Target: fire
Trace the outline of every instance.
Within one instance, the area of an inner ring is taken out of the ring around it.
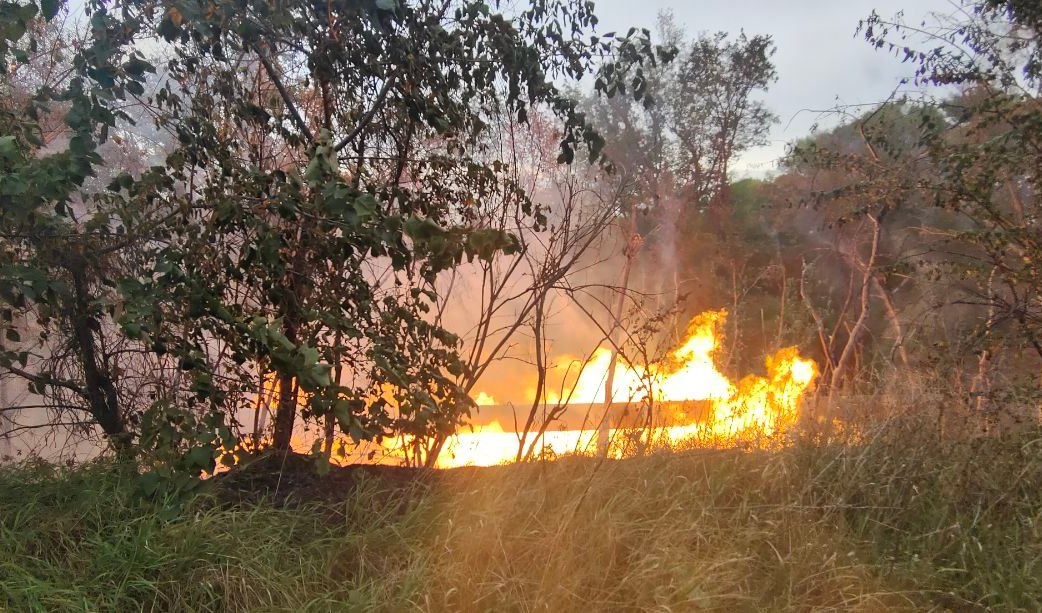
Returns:
[[[664,364],[646,371],[628,364],[620,356],[614,374],[612,394],[612,402],[627,402],[649,398],[659,401],[725,400],[735,395],[735,388],[724,374],[717,370],[713,356],[719,347],[720,337],[719,330],[726,316],[726,311],[710,311],[697,316],[689,324],[685,340],[671,354]],[[595,403],[604,401],[604,389],[611,358],[611,350],[602,348],[597,350],[583,371],[571,394],[570,403]]]
[[[611,362],[611,351],[601,347],[585,362],[567,358],[559,359],[553,373],[561,378],[560,394],[547,389],[543,402],[546,406],[587,407],[594,423],[575,429],[548,429],[541,434],[530,432],[525,438],[521,458],[556,456],[572,453],[589,454],[598,450],[598,423],[609,407],[634,406],[648,410],[688,404],[708,408],[700,417],[688,417],[680,410],[681,423],[631,425],[607,424],[608,446],[605,453],[619,458],[635,445],[645,447],[656,444],[678,445],[690,440],[710,445],[766,441],[793,426],[798,419],[801,399],[819,375],[815,361],[801,357],[795,347],[781,349],[765,359],[766,376],[749,375],[734,383],[716,366],[726,310],[704,312],[690,321],[683,341],[661,361],[646,368],[630,364],[621,356],[617,359],[610,403],[605,403],[605,386]],[[499,421],[469,426],[447,439],[436,463],[441,468],[472,465],[487,466],[516,461],[522,442],[521,433],[505,430]],[[394,463],[404,461],[412,441],[401,436],[378,443],[351,444],[343,462],[373,461]],[[480,407],[498,404],[490,394],[478,391],[473,400]],[[306,448],[304,439],[294,442],[294,447]],[[528,402],[530,407],[536,393],[531,389]]]
[[[611,403],[618,404],[641,402],[648,404],[705,401],[710,405],[709,420],[662,427],[651,433],[622,428],[609,429],[609,454],[619,456],[632,441],[680,443],[693,438],[713,445],[738,440],[746,441],[763,440],[779,434],[796,423],[801,399],[817,377],[817,365],[813,360],[802,358],[794,347],[782,349],[766,359],[766,376],[749,375],[734,383],[718,369],[715,359],[720,347],[726,310],[705,312],[691,320],[684,340],[661,364],[645,369],[627,363],[619,356],[614,374]],[[439,466],[490,465],[514,461],[520,440],[517,433],[504,431],[496,421],[487,426],[459,434],[448,442],[439,459]],[[581,372],[564,400],[571,405],[604,403],[605,385],[611,360],[611,350],[600,348],[583,366]],[[598,432],[594,429],[548,431],[535,443],[534,454],[588,453],[595,449]],[[558,399],[548,397],[548,404],[556,404]]]
[[[497,403],[494,397],[482,391],[477,394],[474,398],[475,404],[479,406],[487,406],[496,405]]]

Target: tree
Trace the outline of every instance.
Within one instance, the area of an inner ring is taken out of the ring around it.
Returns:
[[[947,270],[966,283],[949,301],[973,308],[977,324],[973,344],[981,359],[975,361],[976,379],[980,379],[1001,345],[1015,353],[1023,346],[1042,359],[1040,293],[1042,272],[1039,268],[1042,240],[1037,224],[1042,143],[1042,106],[1039,101],[1042,72],[1042,12],[1037,3],[1012,0],[983,0],[966,3],[961,12],[932,27],[913,26],[873,14],[860,25],[865,38],[876,47],[887,49],[915,65],[917,83],[959,87],[961,94],[941,106],[951,122],[947,129],[928,134],[924,142],[935,170],[923,189],[935,195],[933,204],[963,219],[965,224],[945,230],[944,261]],[[1024,371],[1022,362],[1006,374]],[[1037,389],[1037,371],[1031,376]]]
[[[592,115],[609,140],[609,153],[630,181],[625,206],[639,208],[632,234],[640,234],[646,246],[640,260],[655,269],[652,291],[660,294],[665,302],[676,303],[684,293],[682,277],[693,277],[705,281],[711,266],[702,265],[688,276],[689,262],[696,260],[676,234],[697,232],[701,212],[710,211],[718,240],[730,217],[728,188],[731,163],[744,151],[763,142],[774,117],[756,97],[777,79],[771,59],[774,49],[771,37],[741,34],[734,39],[722,32],[688,41],[670,12],[659,17],[659,36],[678,48],[677,60],[649,73],[646,88],[654,104],[638,106],[623,100],[596,101]]]
[[[909,272],[930,262],[921,252],[931,244],[927,227],[951,227],[951,220],[931,214],[922,190],[933,168],[923,141],[946,127],[944,116],[936,110],[892,101],[851,119],[831,130],[800,141],[792,147],[784,163],[790,177],[801,177],[806,180],[798,199],[802,206],[813,208],[819,217],[820,237],[806,236],[816,249],[805,254],[800,286],[803,300],[816,325],[824,372],[830,379],[830,392],[851,378],[855,355],[868,345],[867,338],[882,339],[886,335],[876,323],[881,309],[883,323],[891,328],[892,346],[883,350],[876,341],[886,371],[893,372],[896,365],[907,371],[910,364],[905,339],[906,321],[916,316],[908,312],[901,321],[892,291],[899,286],[907,296],[923,290],[925,283],[912,282]],[[815,270],[822,281],[834,288],[832,292],[808,292]],[[823,301],[839,305],[829,313],[823,312]],[[914,304],[903,305],[913,311]]]
[[[4,97],[0,111],[0,213],[3,241],[0,251],[0,311],[8,344],[0,353],[0,365],[6,374],[22,378],[38,393],[54,392],[50,408],[72,410],[74,425],[86,420],[100,427],[119,451],[129,447],[131,425],[121,400],[117,374],[120,359],[113,349],[101,302],[107,272],[113,269],[112,257],[127,236],[116,237],[109,224],[111,212],[83,193],[101,160],[98,149],[118,123],[131,117],[118,107],[134,91],[140,91],[150,66],[136,50],[124,44],[127,32],[100,13],[90,23],[92,35],[68,58],[62,57],[64,36],[38,18],[53,22],[61,13],[59,3],[47,2],[41,4],[5,2],[0,7],[0,58]],[[37,325],[39,347],[44,346],[48,355],[37,354],[18,331],[25,320]],[[48,68],[38,72],[31,66]]]
[[[752,98],[756,92],[765,91],[778,77],[771,60],[774,50],[771,36],[755,36],[750,38],[742,31],[732,42],[726,34],[721,32],[711,36],[703,36],[693,43],[679,61],[672,86],[675,90],[666,96],[670,127],[678,142],[678,178],[690,193],[690,199],[700,207],[718,206],[727,204],[730,164],[740,154],[755,146],[765,144],[768,130],[777,119],[762,102]]]
[[[110,420],[120,399],[108,389],[120,371],[92,367],[92,332],[111,324],[126,339],[178,372],[143,411],[150,441],[202,443],[200,458],[214,458],[240,411],[247,408],[257,381],[272,373],[277,394],[273,445],[288,450],[297,415],[334,416],[343,431],[360,440],[402,432],[417,437],[445,436],[464,419],[471,404],[456,381],[462,373],[457,337],[432,321],[437,276],[466,259],[486,259],[518,249],[517,237],[482,222],[473,203],[494,197],[515,203],[538,229],[545,222],[526,195],[506,180],[511,163],[490,155],[489,126],[502,114],[524,122],[532,109],[542,109],[559,124],[559,162],[572,163],[578,151],[599,161],[604,141],[554,82],[596,73],[595,88],[606,95],[629,91],[639,98],[643,67],[669,55],[652,47],[645,31],[623,37],[588,35],[597,22],[588,2],[537,2],[508,19],[481,2],[346,1],[321,4],[252,2],[247,0],[147,2],[129,0],[115,4],[88,2],[92,41],[73,58],[74,71],[61,87],[37,91],[30,109],[3,117],[21,132],[0,141],[3,189],[19,216],[4,216],[5,231],[29,235],[16,224],[36,224],[41,240],[8,252],[5,301],[75,310],[80,304],[93,320],[71,326],[89,392],[98,396],[93,416],[112,437],[127,438],[128,425]],[[96,212],[83,233],[64,203],[104,161],[96,150],[112,130],[131,121],[117,106],[129,98],[147,105],[157,126],[178,138],[162,165],[116,176],[105,191],[82,194]],[[46,1],[5,12],[0,60],[22,62],[34,39],[26,32],[38,12],[53,18],[56,4]],[[64,118],[76,130],[65,151],[47,155],[39,153],[37,118],[70,102]],[[136,51],[135,40],[153,34],[163,41],[170,61],[146,94],[146,77],[154,67]],[[69,290],[38,280],[60,265],[74,279]],[[22,270],[48,250],[75,260]],[[105,297],[77,291],[76,275],[82,273],[89,287],[115,288]],[[134,263],[133,269],[101,266],[107,260]],[[42,392],[67,382],[40,380]]]

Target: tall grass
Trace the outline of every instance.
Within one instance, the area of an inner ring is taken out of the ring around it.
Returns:
[[[934,609],[1015,608],[1037,610],[1042,606],[1042,434],[1035,430],[985,439],[942,440],[915,427],[891,425],[848,442],[799,440],[781,450],[664,452],[623,461],[564,459],[553,463],[448,471],[427,484],[401,489],[371,477],[344,495],[344,501],[291,507],[257,502],[228,505],[204,494],[171,518],[163,502],[145,501],[134,494],[133,478],[102,462],[70,471],[32,464],[0,473],[0,608],[11,610],[461,610]]]

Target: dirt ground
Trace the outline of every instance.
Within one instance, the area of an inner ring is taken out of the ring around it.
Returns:
[[[360,464],[341,466],[331,464],[321,467],[316,463],[321,461],[307,455],[292,453],[287,455],[279,454],[267,454],[248,459],[229,471],[218,475],[213,480],[219,497],[227,503],[242,503],[266,499],[278,505],[317,503],[337,503],[348,499],[359,483],[376,481],[379,487],[393,492],[406,493],[410,491],[422,495],[434,487],[452,486],[490,472],[509,469],[509,467],[463,467],[447,469],[433,469],[375,464]]]

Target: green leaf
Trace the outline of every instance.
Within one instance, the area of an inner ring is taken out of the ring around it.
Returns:
[[[137,486],[142,493],[147,496],[152,496],[156,495],[161,491],[163,483],[163,477],[155,471],[151,470],[142,474],[137,481]]]
[[[212,470],[215,464],[216,452],[215,448],[210,444],[193,447],[186,456],[186,460],[190,467],[194,469],[208,470]]]
[[[48,21],[52,20],[57,14],[60,8],[61,4],[60,0],[41,0],[40,4],[43,17]]]
[[[379,203],[371,194],[363,194],[356,199],[353,204],[354,209],[360,221],[366,221],[375,216],[379,209]]]
[[[140,76],[147,72],[154,72],[155,68],[152,64],[142,59],[136,57],[132,57],[125,62],[124,67],[127,73],[134,76]]]
[[[16,139],[14,135],[8,135],[0,137],[0,158],[7,159],[16,159],[18,156],[18,148]]]
[[[132,94],[140,96],[140,95],[144,94],[144,87],[140,82],[136,81],[128,81],[125,86],[127,91]]]

